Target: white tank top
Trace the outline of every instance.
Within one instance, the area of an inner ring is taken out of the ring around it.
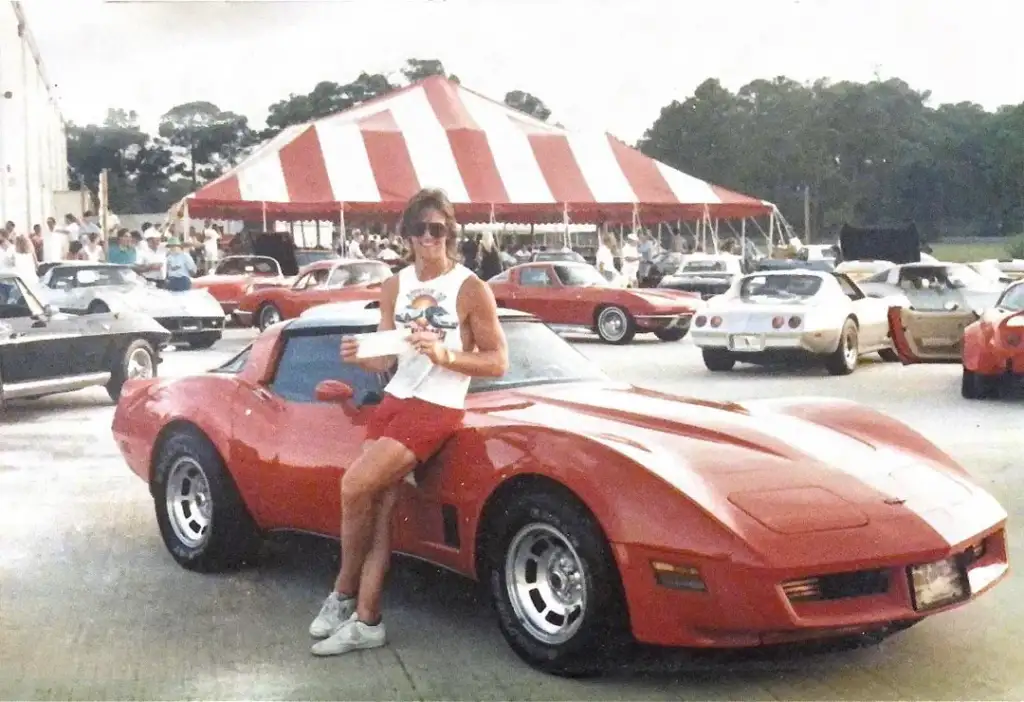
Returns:
[[[399,289],[396,300],[394,322],[396,329],[432,330],[441,337],[444,345],[453,351],[463,351],[461,328],[457,308],[458,295],[462,285],[474,273],[459,263],[452,270],[432,280],[420,281],[412,264],[398,272]],[[463,409],[470,380],[469,376],[435,365],[425,356],[415,351],[409,351],[399,356],[396,373],[385,388],[385,392],[402,399],[413,397],[444,407]]]

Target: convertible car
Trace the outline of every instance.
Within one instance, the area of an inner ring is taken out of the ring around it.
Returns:
[[[225,316],[233,313],[246,293],[260,287],[286,286],[295,281],[284,276],[277,260],[266,256],[250,255],[237,255],[227,257],[220,261],[212,273],[192,280],[193,288],[207,289],[219,302]]]
[[[739,361],[754,363],[769,363],[796,356],[822,359],[827,370],[834,375],[845,375],[855,371],[860,356],[876,352],[886,361],[897,361],[889,337],[888,310],[891,305],[905,305],[907,300],[898,296],[884,299],[868,298],[849,277],[840,274],[805,270],[754,273],[739,279],[727,293],[713,299],[693,321],[693,342],[701,349],[706,367],[712,371],[729,371]]]
[[[859,282],[862,289],[869,297],[883,297],[902,294],[909,300],[910,305],[919,310],[943,310],[951,303],[964,310],[981,310],[990,308],[1005,288],[1005,284],[994,282],[984,277],[965,264],[953,263],[911,263],[891,267]]]
[[[799,398],[724,404],[677,396],[612,381],[534,316],[502,310],[500,316],[509,345],[510,365],[504,378],[472,381],[464,426],[403,484],[393,525],[394,549],[487,583],[505,639],[521,658],[547,672],[576,675],[599,671],[631,639],[662,646],[735,648],[867,633],[883,636],[975,599],[1007,574],[1006,513],[955,461],[907,425],[852,402]],[[172,557],[184,568],[213,572],[253,561],[263,533],[296,530],[338,538],[340,476],[358,452],[387,378],[342,363],[338,351],[341,335],[375,330],[380,314],[360,309],[353,317],[295,319],[271,328],[233,359],[203,376],[128,383],[112,420],[115,440],[132,471],[148,483],[160,532]]]
[[[47,271],[39,283],[47,302],[56,306],[63,311],[78,314],[91,314],[130,310],[151,316],[171,333],[171,343],[187,343],[193,348],[209,348],[223,336],[224,317],[216,300],[206,290],[193,290],[174,292],[158,288],[133,271],[129,266],[81,261],[65,261]]]
[[[29,399],[96,386],[104,386],[111,398],[117,401],[126,380],[155,377],[160,360],[159,351],[170,338],[170,333],[149,316],[130,312],[80,316],[65,314],[39,300],[19,276],[9,271],[0,271],[0,405],[11,399]]]
[[[277,287],[255,290],[245,296],[233,314],[242,326],[257,326],[261,331],[285,319],[295,318],[309,308],[326,303],[350,300],[375,300],[379,298],[382,282],[392,275],[391,268],[384,262],[369,260],[346,260],[339,259],[321,261],[308,265],[291,287]]]
[[[596,332],[603,341],[615,344],[628,344],[637,333],[652,332],[662,341],[678,341],[687,334],[693,313],[704,306],[699,295],[667,290],[613,288],[598,270],[589,264],[569,262],[551,263],[526,263],[512,268],[488,280],[499,306],[531,313],[562,331]]]
[[[998,396],[1003,388],[1010,384],[1019,384],[1024,377],[1024,279],[1009,285],[990,309],[979,311],[972,309],[923,310],[895,307],[889,310],[891,333],[896,353],[904,364],[925,363],[961,363],[963,368],[961,388],[963,398],[978,399]]]

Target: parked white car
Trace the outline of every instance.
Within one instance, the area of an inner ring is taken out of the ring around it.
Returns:
[[[709,301],[707,308],[694,318],[691,328],[693,341],[702,351],[705,364],[710,371],[730,371],[738,360],[761,365],[797,356],[821,359],[832,375],[844,375],[855,371],[860,356],[877,352],[887,361],[897,361],[889,336],[888,312],[889,306],[907,306],[906,298],[899,296],[883,299],[867,297],[854,282],[842,274],[805,270],[782,270],[744,275],[724,294]]]
[[[171,344],[187,343],[193,348],[209,348],[223,336],[224,314],[219,302],[205,288],[174,292],[158,288],[136,273],[129,266],[81,261],[65,261],[50,268],[40,280],[40,287],[46,302],[55,306],[62,311],[74,314],[100,314],[109,312],[130,311],[142,313],[152,317],[171,333]]]

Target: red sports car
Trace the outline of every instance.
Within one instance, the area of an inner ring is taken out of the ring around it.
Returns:
[[[192,281],[193,288],[206,288],[220,303],[226,315],[231,315],[247,292],[260,284],[273,285],[285,285],[289,281],[282,275],[281,267],[277,260],[266,256],[245,255],[227,256],[220,262],[212,273],[197,278]]]
[[[596,332],[603,341],[615,344],[628,344],[637,333],[652,332],[662,341],[678,341],[687,334],[694,313],[705,306],[699,294],[661,289],[629,289],[612,287],[601,273],[589,264],[569,261],[525,263],[514,267],[488,280],[499,306],[531,313],[554,327],[564,331]]]
[[[676,647],[744,647],[865,633],[883,636],[975,599],[1007,574],[1006,513],[953,459],[910,428],[879,412],[850,402],[800,398],[731,404],[682,397],[614,382],[535,317],[502,309],[501,316],[511,353],[505,377],[472,381],[464,425],[430,460],[416,467],[414,484],[405,483],[393,524],[395,549],[486,583],[496,605],[498,624],[511,647],[527,662],[555,674],[584,674],[598,669],[620,640]],[[203,376],[127,382],[113,418],[113,435],[130,468],[149,484],[162,539],[178,564],[193,570],[214,571],[250,561],[267,531],[296,530],[338,538],[339,480],[363,443],[368,419],[388,379],[342,363],[338,351],[341,335],[377,329],[379,310],[361,310],[294,320],[274,326],[233,359]]]
[[[261,331],[283,320],[295,318],[311,307],[327,303],[378,299],[383,281],[392,275],[392,269],[383,262],[372,260],[350,260],[336,259],[317,262],[307,265],[290,287],[267,287],[250,291],[241,301],[234,313],[235,319],[244,326],[257,326]]]
[[[1020,382],[1024,375],[1024,279],[1007,287],[990,310],[951,309],[938,311],[923,311],[910,308],[889,308],[890,333],[895,351],[904,364],[927,363],[961,363],[963,370],[961,389],[963,398],[980,399],[998,396],[1007,384]]]

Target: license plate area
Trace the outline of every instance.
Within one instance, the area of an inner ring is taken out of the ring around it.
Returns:
[[[740,352],[754,352],[761,351],[765,348],[764,336],[755,334],[734,334],[729,336],[729,346],[730,350]]]
[[[935,609],[968,599],[970,595],[970,587],[966,572],[958,558],[954,557],[935,562],[907,567],[907,571],[912,603],[916,611],[923,611]]]

